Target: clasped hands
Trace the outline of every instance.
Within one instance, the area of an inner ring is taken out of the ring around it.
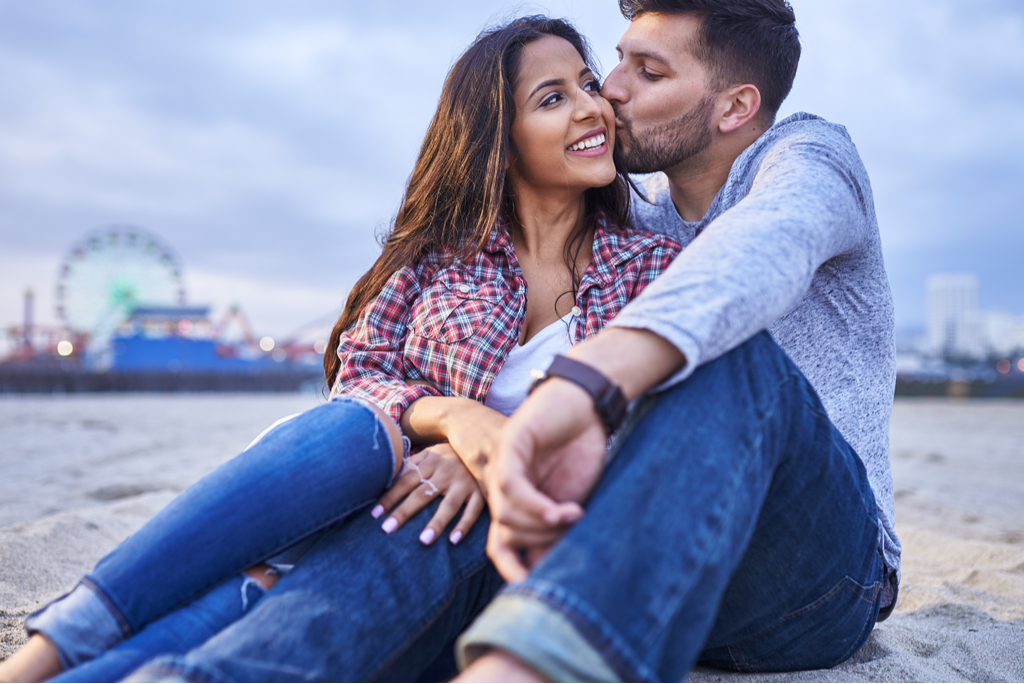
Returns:
[[[589,395],[577,385],[559,378],[551,378],[539,386],[509,419],[502,432],[502,437],[496,456],[486,470],[485,481],[491,518],[487,544],[488,555],[502,576],[510,583],[525,580],[529,571],[584,513],[583,505],[598,483],[605,464],[607,436]]]
[[[419,538],[425,544],[432,544],[464,505],[464,513],[448,539],[457,544],[475,523],[486,500],[491,516],[486,552],[504,578],[511,582],[521,581],[536,562],[584,515],[582,505],[598,482],[604,466],[607,438],[589,395],[574,384],[554,377],[540,386],[509,419],[477,403],[460,405],[457,417],[446,430],[448,441],[432,445],[412,457],[418,468],[404,472],[373,509],[374,518],[394,508],[382,527],[390,534],[439,495],[444,499]],[[429,479],[431,487],[420,480]]]

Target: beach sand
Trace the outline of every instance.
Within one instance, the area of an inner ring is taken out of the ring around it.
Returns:
[[[891,433],[898,531],[904,546],[901,598],[893,616],[875,629],[865,647],[849,661],[828,671],[743,675],[700,668],[691,675],[691,681],[1024,681],[1024,401],[898,400],[895,406]],[[26,639],[21,623],[27,614],[68,589],[102,555],[136,529],[183,488],[240,449],[276,418],[314,406],[317,398],[305,395],[121,395],[117,396],[0,397],[0,621],[0,657],[5,657]]]

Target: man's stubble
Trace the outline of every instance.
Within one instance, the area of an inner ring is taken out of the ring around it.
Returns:
[[[704,151],[712,142],[710,123],[713,115],[716,99],[713,95],[706,95],[700,102],[679,118],[664,124],[657,125],[636,131],[632,120],[620,119],[624,127],[619,134],[619,143],[615,151],[622,167],[628,173],[644,174],[673,168]]]

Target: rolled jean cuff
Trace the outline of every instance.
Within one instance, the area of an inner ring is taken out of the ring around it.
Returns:
[[[71,592],[28,617],[24,624],[29,634],[41,633],[53,642],[58,651],[62,666],[66,670],[90,660],[107,651],[125,638],[120,622],[96,592],[86,584],[80,582]]]
[[[515,593],[501,593],[458,640],[456,654],[460,671],[492,648],[500,648],[514,655],[553,681],[560,682],[604,682],[621,681],[619,677],[602,656],[580,633],[564,615],[535,596]]]

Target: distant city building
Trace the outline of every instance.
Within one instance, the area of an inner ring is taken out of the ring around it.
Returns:
[[[978,305],[978,280],[975,275],[966,273],[933,274],[927,281],[928,301],[928,335],[929,347],[932,352],[944,356],[976,357],[983,354],[981,317]]]
[[[1024,317],[1015,317],[1003,311],[982,312],[983,337],[988,352],[997,355],[1009,356],[1024,351]]]
[[[979,307],[979,283],[976,275],[968,273],[946,273],[933,275],[927,279],[928,312],[928,351],[932,354],[949,358],[971,358],[980,359],[990,355],[1008,355],[1024,350],[1024,318],[997,311],[982,311]]]

